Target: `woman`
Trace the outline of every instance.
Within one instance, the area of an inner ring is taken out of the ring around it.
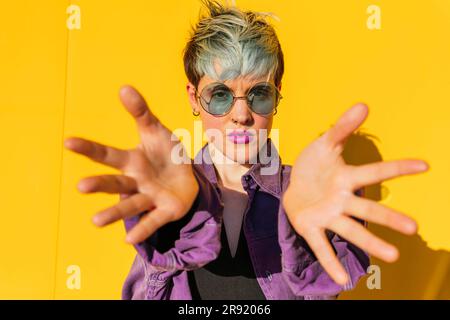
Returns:
[[[123,172],[119,175],[89,177],[80,181],[79,190],[84,193],[103,192],[121,194],[121,202],[95,215],[92,221],[98,226],[104,226],[122,219],[126,222],[127,242],[135,245],[137,256],[123,288],[123,299],[326,299],[336,297],[341,291],[353,288],[369,264],[368,253],[390,263],[399,257],[396,248],[373,235],[363,227],[362,221],[374,222],[406,234],[414,234],[417,228],[413,219],[375,202],[358,196],[357,191],[366,186],[403,175],[427,171],[427,164],[419,160],[403,160],[370,164],[356,167],[345,164],[341,155],[346,140],[366,119],[369,110],[361,103],[348,110],[332,127],[301,152],[293,167],[282,165],[271,140],[261,133],[269,132],[281,98],[281,84],[284,68],[283,53],[274,29],[266,22],[263,15],[224,6],[217,1],[204,1],[209,13],[200,18],[185,49],[184,62],[188,79],[187,92],[194,116],[199,116],[209,140],[193,161],[176,161],[174,155],[181,145],[149,109],[142,96],[131,86],[121,88],[120,97],[126,109],[136,120],[142,142],[133,150],[121,150],[78,138],[66,139],[65,147]],[[267,151],[271,162],[260,161]]]

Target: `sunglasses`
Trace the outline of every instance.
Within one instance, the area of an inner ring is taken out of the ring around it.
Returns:
[[[224,116],[230,112],[237,99],[245,99],[252,111],[260,115],[269,115],[275,111],[282,97],[277,87],[271,83],[265,82],[258,83],[249,89],[247,95],[242,97],[237,97],[229,87],[222,83],[216,82],[205,87],[198,98],[200,98],[200,103],[205,111],[214,116]],[[196,95],[198,92],[196,88]]]

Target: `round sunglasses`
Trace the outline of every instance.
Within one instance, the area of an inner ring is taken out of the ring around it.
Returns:
[[[245,99],[252,111],[260,115],[269,115],[275,111],[282,97],[277,87],[271,83],[265,82],[258,83],[249,89],[246,96],[239,97],[235,96],[231,88],[220,82],[212,83],[205,87],[198,98],[200,98],[200,103],[205,111],[214,116],[224,116],[230,112],[237,99]],[[196,96],[198,92],[196,88]]]

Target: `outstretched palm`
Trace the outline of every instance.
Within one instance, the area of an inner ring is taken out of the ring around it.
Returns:
[[[163,225],[182,218],[189,210],[198,194],[198,184],[192,170],[192,166],[189,162],[177,163],[171,159],[173,148],[180,147],[180,142],[173,138],[172,134],[151,112],[142,96],[133,88],[125,85],[120,92],[120,97],[123,104],[136,121],[141,142],[135,149],[127,150],[122,150],[79,138],[70,138],[64,141],[66,148],[86,156],[95,161],[113,167],[123,172],[119,175],[107,175],[91,177],[81,180],[78,186],[79,190],[86,193],[97,192],[116,193],[121,195],[122,199],[119,203],[95,215],[93,220],[96,225],[103,226],[124,218],[135,216],[143,212],[148,211],[134,228],[127,234],[127,241],[133,244],[143,241]]]
[[[368,109],[365,105],[359,104],[347,111],[332,128],[305,148],[296,160],[292,170],[290,184],[283,197],[283,204],[290,222],[294,228],[307,242],[321,264],[331,277],[338,283],[343,285],[347,282],[348,276],[336,256],[325,234],[325,230],[330,230],[356,245],[370,254],[388,262],[395,261],[399,255],[396,248],[372,234],[350,216],[383,225],[406,234],[416,234],[417,227],[415,221],[405,215],[374,201],[356,196],[354,192],[360,188],[400,176],[426,171],[428,167],[425,162],[418,160],[402,160],[376,163],[359,166],[347,165],[341,155],[346,141],[349,137],[364,121],[367,117]]]

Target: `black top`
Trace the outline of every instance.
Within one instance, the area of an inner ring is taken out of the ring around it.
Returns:
[[[241,225],[240,235],[238,245],[235,256],[232,257],[229,247],[225,230],[224,223],[222,223],[221,238],[222,248],[217,259],[200,268],[193,271],[188,271],[189,284],[191,291],[193,300],[215,300],[219,299],[230,300],[264,300],[266,299],[257,281],[249,254],[244,232]]]

